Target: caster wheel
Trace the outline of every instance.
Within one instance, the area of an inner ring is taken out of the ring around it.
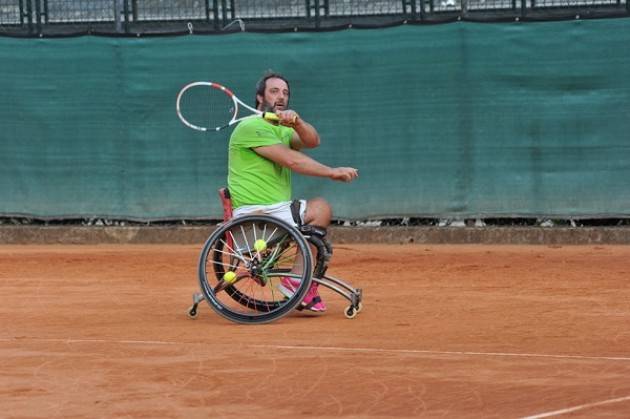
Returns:
[[[190,308],[187,313],[188,317],[192,319],[196,319],[198,315],[197,308],[198,307],[194,306]]]
[[[363,305],[360,301],[356,307],[356,312],[359,313],[362,311]]]
[[[355,317],[358,313],[358,312],[353,305],[349,306],[344,310],[344,314],[346,318],[351,319]]]

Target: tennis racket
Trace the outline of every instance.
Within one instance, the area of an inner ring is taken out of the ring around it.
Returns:
[[[261,117],[271,122],[278,123],[279,117],[274,113],[261,111],[249,106],[236,97],[231,90],[220,84],[212,82],[193,82],[183,87],[177,95],[176,104],[177,117],[187,126],[198,131],[218,131],[249,118]],[[241,108],[246,111],[245,115],[238,115]]]

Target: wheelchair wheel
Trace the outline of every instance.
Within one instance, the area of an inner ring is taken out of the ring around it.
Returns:
[[[232,321],[240,323],[265,323],[278,319],[292,311],[300,304],[309,288],[312,280],[312,266],[310,249],[305,239],[297,229],[281,220],[269,216],[253,215],[237,218],[217,228],[207,240],[200,255],[198,272],[201,290],[210,307],[218,314]],[[283,277],[289,277],[298,285],[293,295],[288,299],[279,289]]]

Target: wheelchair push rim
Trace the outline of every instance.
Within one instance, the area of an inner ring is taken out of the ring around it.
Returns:
[[[279,219],[263,215],[251,215],[234,219],[218,227],[207,240],[200,255],[198,271],[200,286],[204,298],[215,312],[225,318],[238,323],[266,323],[280,318],[289,313],[300,304],[310,286],[312,279],[312,266],[310,249],[306,240],[296,228]],[[293,295],[288,298],[281,292],[279,286],[283,277],[289,277],[299,284]]]

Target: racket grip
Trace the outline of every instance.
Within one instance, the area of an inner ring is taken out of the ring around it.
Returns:
[[[262,116],[265,120],[272,122],[279,122],[280,118],[274,113],[270,112],[264,112]]]

